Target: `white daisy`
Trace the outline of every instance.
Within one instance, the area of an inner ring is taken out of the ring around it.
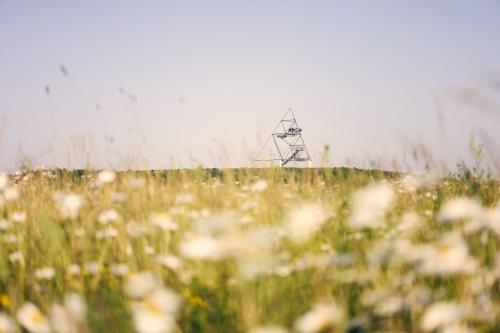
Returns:
[[[94,275],[100,272],[102,268],[101,266],[102,265],[97,262],[89,262],[84,265],[85,266],[85,270],[88,274],[93,275]]]
[[[466,273],[474,271],[477,266],[477,262],[470,256],[467,244],[460,235],[451,235],[434,244],[429,244],[416,248],[414,255],[421,260],[420,267],[420,272],[426,275],[446,275],[460,273]]]
[[[59,333],[73,333],[80,332],[86,315],[86,306],[81,296],[75,293],[71,293],[66,295],[63,305],[56,303],[52,304],[50,314],[51,323],[54,330]]]
[[[390,296],[383,298],[380,302],[379,301],[375,310],[376,313],[382,316],[391,316],[401,311],[405,305],[405,301],[402,297],[394,296]]]
[[[173,255],[165,254],[163,255],[158,255],[155,257],[155,261],[159,264],[174,271],[175,271],[183,267],[183,261],[179,258]]]
[[[146,271],[130,274],[125,280],[123,286],[124,291],[127,296],[133,298],[142,298],[147,296],[160,285],[160,281],[158,276],[152,272]]]
[[[10,217],[10,220],[15,223],[21,224],[25,222],[27,218],[27,216],[26,212],[13,212]]]
[[[177,316],[180,305],[180,297],[174,292],[165,288],[161,288],[156,290],[148,297],[140,301],[132,302],[131,304],[132,316],[136,330],[140,333],[166,333],[173,332],[176,328],[175,317]]]
[[[134,221],[130,221],[132,222],[127,223],[126,227],[128,235],[132,237],[133,238],[137,238],[142,237],[146,235],[150,232],[146,225]]]
[[[302,241],[306,240],[314,233],[319,230],[329,217],[324,207],[318,203],[305,203],[292,210],[286,222],[286,229],[291,239],[295,241]]]
[[[144,252],[148,255],[154,255],[156,251],[155,251],[154,247],[153,247],[149,245],[145,245],[144,248]]]
[[[12,226],[11,224],[8,220],[4,219],[0,219],[0,231],[5,231],[11,228]]]
[[[314,306],[311,310],[298,319],[295,324],[295,328],[298,332],[303,333],[317,333],[322,332],[328,329],[333,327],[343,319],[343,310],[339,306],[334,303],[319,303]]]
[[[149,217],[149,222],[154,225],[166,231],[174,231],[178,230],[178,225],[171,218],[169,214],[165,213],[152,213]]]
[[[44,267],[36,269],[34,273],[36,278],[40,280],[51,280],[53,279],[55,275],[55,271],[54,268],[50,267]]]
[[[19,197],[19,192],[17,188],[18,187],[12,186],[4,189],[3,196],[3,197],[5,200],[6,201],[14,201],[18,199]]]
[[[54,198],[58,204],[61,214],[64,219],[77,219],[80,209],[84,205],[84,200],[82,196],[72,193],[63,194],[61,193],[55,193]]]
[[[8,257],[9,261],[13,263],[16,262],[21,262],[23,260],[23,256],[21,252],[20,251],[16,251],[11,253],[10,253]]]
[[[0,172],[0,191],[4,190],[8,185],[9,179],[7,174],[3,172]]]
[[[403,231],[412,231],[417,229],[421,227],[423,224],[421,217],[414,211],[411,211],[404,213],[399,224],[397,227],[398,230]]]
[[[130,270],[128,266],[126,264],[120,263],[110,264],[110,269],[111,271],[114,275],[122,277],[127,275],[128,274]]]
[[[115,228],[105,228],[107,229],[99,230],[96,233],[96,238],[100,240],[100,239],[104,239],[115,238],[118,236],[118,230]]]
[[[117,221],[119,219],[119,215],[117,211],[113,209],[109,209],[100,213],[98,217],[98,222],[101,224],[108,224],[108,223]]]
[[[15,243],[19,240],[18,239],[17,235],[13,234],[6,234],[4,237],[4,242],[7,243]]]
[[[407,174],[401,181],[401,185],[406,191],[410,192],[414,192],[424,184],[424,180],[422,178],[412,174]]]
[[[225,247],[224,243],[210,236],[206,235],[199,235],[197,236],[193,236],[186,239],[181,243],[179,248],[180,252],[184,257],[192,259],[205,260],[218,260],[222,259],[227,256],[227,248]]]
[[[359,190],[354,194],[352,211],[349,222],[352,227],[357,229],[372,228],[377,228],[381,226],[382,220],[385,215],[387,210],[391,207],[394,201],[394,191],[391,185],[383,183],[373,184]]]
[[[81,269],[79,265],[75,264],[70,264],[67,270],[70,275],[79,275],[81,271]]]
[[[100,185],[108,184],[113,182],[116,178],[116,173],[110,170],[106,170],[99,172],[97,176],[97,183]]]
[[[261,326],[263,327],[258,327],[253,329],[248,332],[250,333],[287,333],[288,331],[288,330],[282,327],[274,326]]]
[[[71,316],[80,322],[84,321],[86,317],[86,311],[87,311],[85,302],[82,296],[73,292],[66,294],[64,301],[64,306],[67,311],[71,314]]]
[[[477,200],[464,197],[460,197],[458,198],[454,198],[445,203],[439,212],[437,217],[439,221],[444,222],[450,222],[460,220],[471,220],[482,221],[485,217],[485,213],[481,205]]]
[[[45,315],[39,310],[37,306],[31,303],[25,303],[17,312],[17,318],[20,324],[27,330],[32,333],[50,333],[51,329],[49,322]]]
[[[263,180],[259,180],[254,183],[250,185],[249,186],[250,191],[259,193],[264,191],[268,188],[268,184],[267,181]]]
[[[0,332],[5,333],[12,333],[16,332],[16,326],[14,321],[9,315],[2,313],[0,313]]]
[[[443,302],[439,302],[433,304],[427,308],[421,319],[420,324],[422,330],[430,332],[439,328],[444,328],[453,324],[460,320],[463,314],[463,311],[459,305],[455,303]]]

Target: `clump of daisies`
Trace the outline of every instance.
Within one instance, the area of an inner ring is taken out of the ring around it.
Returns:
[[[50,310],[50,321],[55,332],[62,333],[66,333],[89,332],[85,322],[87,309],[83,299],[78,293],[67,293],[62,303],[53,303]]]
[[[181,305],[181,299],[179,295],[170,289],[162,286],[161,278],[153,272],[145,271],[133,273],[126,277],[123,285],[123,289],[126,295],[131,299],[130,304],[130,308],[135,329],[140,333],[165,333],[174,332],[178,329],[176,321]]]

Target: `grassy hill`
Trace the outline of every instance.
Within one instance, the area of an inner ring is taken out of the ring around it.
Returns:
[[[500,192],[498,181],[465,175],[437,179],[384,171],[343,168],[320,168],[204,169],[192,169],[112,172],[53,170],[35,171],[0,177],[0,313],[15,326],[58,329],[61,322],[75,328],[75,332],[249,332],[283,332],[444,331],[445,327],[491,332],[500,331],[500,323],[495,314],[500,308],[499,278]],[[39,312],[29,312],[33,304]]]

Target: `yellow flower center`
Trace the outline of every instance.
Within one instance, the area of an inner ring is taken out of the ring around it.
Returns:
[[[0,305],[1,305],[5,308],[9,308],[10,306],[10,299],[8,295],[4,294],[0,294]]]
[[[45,319],[44,320],[44,316],[40,313],[38,312],[34,312],[31,317],[31,319],[34,323],[39,324],[43,323]]]
[[[145,300],[143,303],[143,304],[147,310],[153,313],[158,315],[162,313],[162,311],[160,307],[155,303],[149,300]]]
[[[438,250],[439,254],[444,255],[445,255],[454,247],[451,244],[447,243],[443,243],[438,245]]]

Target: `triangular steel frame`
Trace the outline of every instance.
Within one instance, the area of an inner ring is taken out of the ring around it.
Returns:
[[[280,166],[285,166],[291,162],[306,162],[311,163],[311,159],[303,138],[302,135],[302,129],[299,127],[292,109],[289,107],[277,125],[256,156],[255,161],[280,161]],[[272,138],[277,154],[276,158],[261,159],[260,156],[266,146],[267,146]]]

